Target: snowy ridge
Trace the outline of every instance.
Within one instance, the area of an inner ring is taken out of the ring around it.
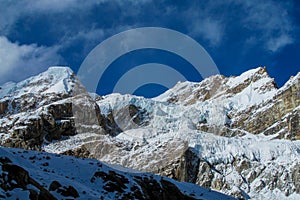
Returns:
[[[11,96],[13,96],[16,98],[28,93],[39,94],[59,93],[66,94],[70,92],[74,85],[70,80],[70,77],[74,74],[72,70],[68,67],[50,67],[47,71],[40,74],[27,79],[18,83],[9,82],[1,86],[0,93],[0,98]]]
[[[265,68],[261,67],[257,67],[259,68],[252,69],[247,71],[236,77],[230,77],[227,83],[227,85],[231,87],[232,88],[237,86],[243,82],[244,82],[249,79],[254,79],[254,76],[259,73],[259,71],[263,70]],[[266,72],[262,75],[267,76],[267,73]]]
[[[284,86],[281,87],[278,91],[278,93],[280,93],[288,88],[292,85],[296,84],[299,85],[300,83],[300,72],[298,72],[297,75],[291,77],[284,85]],[[300,97],[300,92],[299,95]]]
[[[235,105],[238,110],[243,110],[254,105],[257,105],[269,99],[272,99],[277,92],[276,88],[271,88],[270,90],[266,91],[260,90],[262,86],[271,84],[273,81],[273,79],[267,78],[268,77],[260,79],[254,83],[250,83],[248,87],[247,87],[241,92],[230,98],[229,99],[233,105]]]
[[[167,91],[163,94],[157,97],[153,98],[153,100],[163,102],[173,100],[182,104],[193,104],[198,102],[209,101],[214,101],[224,105],[224,104],[233,105],[235,109],[239,110],[243,110],[254,105],[257,105],[269,99],[272,99],[277,92],[277,88],[275,86],[274,79],[269,77],[267,73],[265,68],[259,67],[248,71],[240,75],[241,76],[227,78],[223,76],[219,75],[212,76],[206,79],[199,83],[188,82],[178,83],[172,88]]]

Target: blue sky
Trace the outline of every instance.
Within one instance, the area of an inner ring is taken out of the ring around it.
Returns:
[[[161,27],[176,30],[191,37],[204,47],[216,64],[221,74],[228,76],[233,75],[238,75],[246,70],[260,66],[266,66],[270,76],[275,78],[276,83],[281,86],[293,75],[300,71],[300,1],[288,1],[254,0],[250,1],[236,0],[193,1],[167,0],[158,1],[152,0],[98,0],[93,1],[75,0],[25,0],[12,1],[6,0],[0,0],[0,84],[9,81],[18,81],[46,70],[51,65],[68,65],[76,72],[85,58],[94,47],[106,39],[120,32],[139,27]],[[189,72],[188,63],[170,53],[152,49],[145,49],[123,55],[112,64],[111,74],[104,78],[104,83],[97,91],[102,94],[110,93],[115,82],[111,81],[111,77],[118,73],[121,68],[129,69],[135,66],[151,62],[161,63],[171,66],[180,65],[187,66],[187,78],[193,81],[201,81],[193,76],[193,72]],[[147,96],[160,92],[164,89],[157,85],[149,85],[139,88],[138,93]]]

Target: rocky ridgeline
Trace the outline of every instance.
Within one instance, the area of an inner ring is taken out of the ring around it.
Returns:
[[[69,68],[65,67],[50,67],[47,71],[36,76],[34,76],[18,83],[10,82],[1,86],[0,93],[0,116],[3,117],[14,114],[24,112],[33,111],[39,108],[64,99],[86,92],[84,87],[80,83],[73,72]]]
[[[262,133],[266,135],[274,135],[274,138],[285,138],[293,140],[298,140],[300,136],[300,131],[299,127],[300,121],[299,115],[300,95],[300,73],[290,79],[282,88],[278,90],[276,84],[272,78],[271,80],[265,68],[260,67],[255,73],[233,86],[228,85],[231,79],[220,75],[214,76],[204,80],[200,83],[193,84],[192,87],[185,85],[182,87],[178,87],[179,92],[168,94],[166,101],[174,103],[182,103],[186,105],[194,104],[198,102],[204,102],[208,100],[216,101],[220,98],[230,98],[240,93],[252,84],[265,78],[270,79],[259,87],[253,88],[261,93],[266,93],[275,89],[277,93],[261,103],[255,104],[248,108],[238,110],[233,108],[227,111],[229,123],[221,125],[212,125],[202,122],[198,125],[198,129],[205,132],[212,132],[222,136],[232,137],[238,135],[243,135],[243,132],[239,130],[244,130],[253,134],[258,134]]]
[[[0,114],[1,118],[0,123],[1,124],[0,131],[2,138],[0,142],[2,146],[41,150],[42,143],[48,143],[54,140],[59,140],[63,137],[68,137],[77,133],[75,123],[74,115],[80,106],[80,113],[75,120],[80,120],[86,124],[98,124],[99,122],[94,120],[96,118],[89,115],[99,115],[99,109],[92,98],[87,93],[74,74],[69,68],[52,67],[47,71],[35,77],[30,78],[17,84],[4,85],[0,91],[0,96],[3,96],[0,100]]]
[[[266,135],[274,135],[278,138],[285,138],[295,140],[300,140],[300,106],[300,72],[296,77],[292,77],[288,83],[280,89],[276,95],[271,99],[267,101],[260,105],[254,106],[245,111],[239,113],[233,114],[233,118],[234,117],[238,118],[232,126],[232,127],[241,129],[246,130],[254,134],[264,133]]]
[[[93,131],[101,134],[103,132],[99,125],[104,123],[105,119],[101,117],[99,108],[93,99],[87,94],[81,94],[74,97],[70,97],[38,108],[28,112],[21,112],[3,119],[1,123],[2,123],[0,130],[4,138],[1,142],[2,146],[20,148],[41,150],[41,146],[45,143],[50,143],[55,140],[59,140],[75,135],[79,132]],[[91,127],[94,124],[96,128]]]

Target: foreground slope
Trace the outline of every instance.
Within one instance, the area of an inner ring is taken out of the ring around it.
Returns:
[[[173,199],[185,199],[189,200],[196,199],[234,199],[225,195],[188,183],[180,183],[171,179],[114,166],[108,165],[98,161],[90,159],[76,159],[72,157],[32,151],[28,151],[20,149],[10,149],[0,147],[0,198],[7,199],[104,199]]]

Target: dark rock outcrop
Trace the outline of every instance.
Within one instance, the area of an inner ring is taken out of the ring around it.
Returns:
[[[28,190],[29,192],[29,198],[32,199],[56,200],[57,198],[55,197],[46,189],[31,177],[29,173],[25,169],[20,166],[8,163],[9,164],[7,164],[0,162],[3,173],[0,176],[0,188],[7,192],[6,194],[8,198],[10,196],[9,191],[11,191],[17,188],[19,188],[23,190]],[[35,188],[34,190],[31,188]]]

